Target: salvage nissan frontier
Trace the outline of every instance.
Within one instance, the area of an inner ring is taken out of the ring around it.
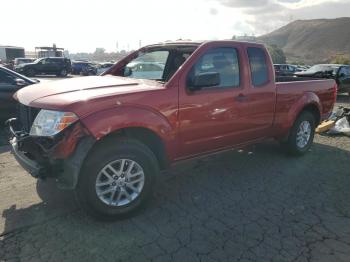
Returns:
[[[19,104],[18,117],[7,121],[11,135],[10,141],[13,153],[19,163],[35,178],[55,178],[59,188],[74,190],[81,205],[90,213],[100,218],[117,218],[131,214],[140,208],[150,196],[161,170],[178,161],[234,148],[239,148],[271,138],[277,139],[290,154],[301,155],[309,150],[313,142],[315,127],[331,113],[336,99],[337,86],[333,79],[307,80],[289,77],[275,82],[273,63],[265,47],[259,43],[229,41],[172,42],[147,46],[131,53],[100,76],[80,77],[36,84],[20,90],[14,95]]]

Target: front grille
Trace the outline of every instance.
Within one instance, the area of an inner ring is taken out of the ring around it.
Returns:
[[[40,109],[27,106],[19,103],[18,106],[18,119],[21,125],[23,130],[28,133],[30,132],[30,129],[36,117],[40,110]]]

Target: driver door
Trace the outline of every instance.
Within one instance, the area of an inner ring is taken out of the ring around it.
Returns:
[[[246,106],[244,102],[245,90],[241,75],[244,75],[244,71],[240,64],[240,55],[239,48],[231,47],[220,47],[210,49],[200,57],[180,82],[179,111],[180,139],[180,156],[191,156],[232,146],[234,144],[239,144],[242,139],[240,131],[245,128],[244,117],[245,119]],[[192,91],[189,88],[188,79],[207,73],[219,73],[220,77],[220,83],[215,86],[207,87]]]
[[[57,73],[59,69],[58,68],[58,64],[59,62],[55,60],[57,59],[51,58],[47,58],[46,60],[45,69],[44,67],[45,73],[50,74],[55,74]]]
[[[46,58],[41,60],[36,64],[36,66],[35,70],[39,73],[47,73],[47,69],[46,71],[47,65],[47,61],[48,59]]]

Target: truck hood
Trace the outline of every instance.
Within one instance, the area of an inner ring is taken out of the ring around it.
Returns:
[[[30,66],[38,64],[33,62],[31,63],[23,63],[15,66],[15,68],[21,68],[22,66],[22,68],[26,66]]]
[[[152,90],[163,88],[164,86],[156,81],[148,80],[141,80],[107,75],[105,76],[97,76],[79,77],[55,81],[40,83],[20,89],[15,95],[15,98],[21,103],[30,106],[39,107],[38,104],[47,104],[49,109],[53,105],[62,106],[80,101],[84,101],[85,102],[97,97],[101,97]]]
[[[299,71],[301,72],[296,72],[295,75],[304,76],[312,76],[317,72],[311,71]]]

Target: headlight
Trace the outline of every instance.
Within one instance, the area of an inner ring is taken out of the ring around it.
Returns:
[[[32,126],[30,131],[30,135],[35,136],[52,136],[58,133],[70,125],[78,120],[78,117],[74,113],[68,112],[63,112],[48,110],[41,110],[35,119]]]

